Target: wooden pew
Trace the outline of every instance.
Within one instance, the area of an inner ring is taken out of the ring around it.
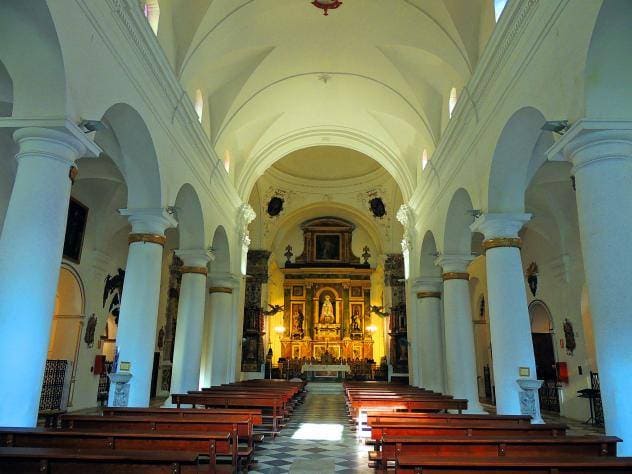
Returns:
[[[0,448],[0,471],[4,474],[39,474],[43,472],[54,474],[60,473],[67,474],[109,474],[113,473],[128,474],[196,474],[202,472],[197,453],[193,452],[179,451],[175,452],[141,451],[81,450],[46,448]]]
[[[132,432],[98,431],[60,430],[40,428],[0,428],[0,447],[15,447],[79,449],[107,449],[117,451],[175,451],[194,452],[199,455],[209,456],[209,470],[213,472],[216,468],[216,445],[222,443],[226,445],[230,444],[230,433],[220,432],[177,433],[173,432]]]
[[[238,435],[241,440],[246,440],[249,446],[254,447],[254,443],[260,443],[263,439],[263,435],[254,433],[254,427],[263,425],[263,421],[261,410],[217,409],[188,409],[166,408],[129,408],[107,408],[102,410],[102,415],[106,417],[135,416],[147,417],[148,416],[165,417],[177,419],[204,421],[243,421],[243,417],[250,417],[251,421],[252,429],[246,429],[240,425],[238,428]]]
[[[410,398],[401,397],[399,398],[373,398],[353,399],[350,403],[351,418],[356,419],[360,411],[378,411],[382,412],[387,410],[398,411],[436,412],[450,410],[455,410],[460,414],[463,410],[467,409],[467,399],[433,398],[410,397]]]
[[[146,416],[150,415],[171,416],[183,419],[201,419],[209,415],[219,415],[223,414],[232,415],[243,415],[250,416],[254,427],[263,424],[262,413],[260,409],[225,409],[217,408],[211,409],[173,408],[146,408],[124,407],[107,407],[102,410],[102,416]]]
[[[218,456],[230,456],[233,467],[238,465],[242,459],[248,464],[251,460],[254,453],[254,448],[250,446],[241,448],[238,443],[238,438],[240,431],[247,437],[247,433],[252,434],[252,426],[250,418],[242,416],[241,420],[230,421],[222,420],[213,421],[209,420],[204,421],[169,418],[159,418],[154,416],[138,417],[130,416],[126,417],[122,416],[107,417],[101,416],[71,415],[63,415],[60,420],[61,428],[68,429],[109,431],[142,432],[150,431],[157,432],[227,432],[231,434],[231,440],[229,444],[221,443],[216,443],[216,452]]]
[[[252,408],[265,410],[271,413],[272,419],[272,429],[271,433],[274,437],[279,431],[280,427],[280,421],[284,420],[283,409],[283,404],[281,400],[277,398],[250,396],[252,397],[233,397],[209,395],[172,394],[172,403],[179,408],[183,405],[190,405],[194,408],[200,406],[207,408]]]
[[[526,437],[530,436],[541,437],[554,437],[566,435],[567,425],[561,424],[517,424],[503,425],[502,423],[477,426],[463,426],[443,424],[434,424],[407,422],[382,422],[370,424],[371,430],[371,438],[378,442],[385,436],[424,436],[447,437],[477,437],[481,436],[494,437]]]
[[[368,424],[384,422],[413,422],[417,424],[425,423],[430,424],[443,424],[459,426],[475,426],[520,425],[531,425],[531,417],[527,415],[500,415],[478,414],[455,414],[433,413],[383,412],[372,412],[368,414],[367,421]]]
[[[616,437],[596,436],[542,437],[508,437],[504,438],[492,437],[471,437],[467,438],[453,437],[409,436],[384,436],[381,441],[381,453],[370,454],[382,470],[386,470],[389,461],[396,461],[398,456],[411,454],[428,457],[433,456],[441,458],[467,457],[471,458],[484,457],[537,457],[546,458],[600,456],[616,456],[616,444],[622,440]]]
[[[548,458],[536,457],[519,458],[505,457],[480,458],[462,457],[445,458],[412,454],[403,454],[397,457],[396,473],[401,474],[421,473],[426,474],[464,474],[471,473],[518,474],[590,474],[623,473],[628,474],[632,472],[632,458],[598,457],[552,457]]]

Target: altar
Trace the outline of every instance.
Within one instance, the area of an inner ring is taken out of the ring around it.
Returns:
[[[335,376],[339,379],[343,379],[344,374],[351,371],[349,364],[314,364],[308,363],[302,365],[302,372],[309,380],[313,380],[318,377],[330,377]],[[316,372],[323,375],[315,376]]]

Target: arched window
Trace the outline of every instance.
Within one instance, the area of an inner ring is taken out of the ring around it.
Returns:
[[[457,102],[457,92],[455,87],[453,87],[450,92],[449,100],[448,105],[449,117],[451,118],[455,107]]]
[[[494,0],[494,5],[495,17],[496,21],[498,21],[506,5],[507,1],[508,0]]]
[[[426,149],[423,149],[421,160],[422,170],[425,170],[429,160],[428,159],[428,154]]]
[[[144,15],[147,19],[154,34],[157,34],[158,30],[160,11],[158,0],[144,0],[143,11]]]
[[[224,154],[224,158],[223,161],[224,167],[227,173],[230,173],[230,153],[227,149]]]
[[[203,99],[202,91],[199,89],[196,91],[194,107],[199,121],[202,122],[202,117],[204,104]]]

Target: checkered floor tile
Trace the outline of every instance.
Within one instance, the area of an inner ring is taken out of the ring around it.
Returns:
[[[296,409],[288,424],[274,440],[269,438],[258,448],[255,456],[258,462],[251,468],[250,473],[254,474],[261,473],[269,474],[278,473],[312,473],[327,474],[374,473],[373,469],[368,468],[368,452],[371,448],[356,438],[354,432],[350,431],[342,393],[337,394],[309,392],[304,403]]]

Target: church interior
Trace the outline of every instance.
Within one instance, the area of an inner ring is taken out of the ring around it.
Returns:
[[[632,473],[632,186],[632,1],[619,0],[1,0],[0,7],[0,473],[186,473],[215,472],[292,473]]]

